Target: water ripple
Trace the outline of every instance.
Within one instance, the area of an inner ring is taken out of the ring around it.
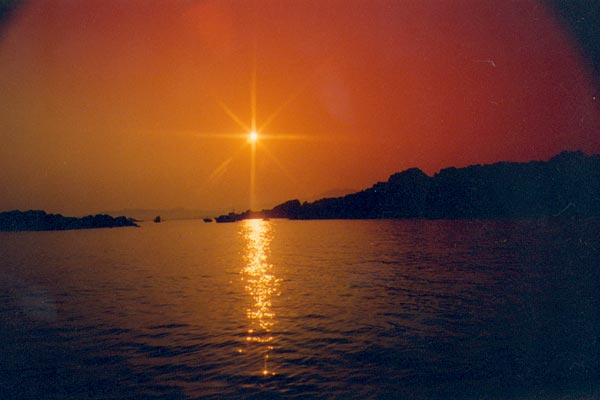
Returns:
[[[8,398],[206,399],[407,398],[413,399],[546,398],[592,398],[600,392],[597,376],[600,366],[597,348],[600,323],[597,290],[600,280],[598,247],[590,246],[600,234],[597,222],[568,227],[523,221],[257,221],[247,224],[219,225],[182,221],[146,229],[106,232],[89,231],[86,240],[67,231],[61,236],[31,234],[31,255],[20,250],[19,236],[4,236],[0,264],[0,388],[24,388],[21,396],[13,390]]]

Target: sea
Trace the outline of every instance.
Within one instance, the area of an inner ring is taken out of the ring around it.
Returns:
[[[256,219],[220,224],[189,220],[141,223],[141,227],[43,232],[0,232],[0,399],[600,399],[600,220],[592,219],[478,220],[339,220],[301,221]]]

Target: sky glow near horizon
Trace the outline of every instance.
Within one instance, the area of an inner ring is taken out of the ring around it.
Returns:
[[[183,207],[208,210],[247,209],[252,201],[258,209],[292,198],[306,199],[337,188],[363,189],[402,170],[415,166],[430,174],[449,166],[548,158],[564,149],[600,153],[600,107],[592,69],[586,64],[576,44],[550,10],[538,1],[508,2],[460,1],[453,2],[317,1],[287,2],[263,1],[30,1],[22,4],[0,30],[0,167],[0,209],[42,209],[74,215],[113,209]],[[249,131],[257,131],[260,139],[249,144]]]

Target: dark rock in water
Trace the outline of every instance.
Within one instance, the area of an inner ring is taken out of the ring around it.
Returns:
[[[132,226],[137,227],[138,225],[131,219],[121,216],[116,218],[103,214],[86,216],[81,218],[71,217],[66,217],[59,214],[48,214],[44,211],[39,210],[21,211],[16,210],[14,211],[4,212],[0,213],[0,231],[36,231],[59,230],[83,229],[123,227]]]
[[[153,222],[158,223],[162,222],[161,221],[161,217],[160,216],[156,216],[153,221]]]
[[[222,215],[215,218],[216,223],[224,223],[235,222],[239,220],[244,219],[239,215],[232,212],[226,215]]]

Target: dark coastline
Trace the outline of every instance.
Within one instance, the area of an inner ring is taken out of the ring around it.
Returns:
[[[216,222],[230,222],[253,218],[324,219],[485,219],[530,218],[600,217],[600,155],[586,155],[581,151],[569,152],[565,151],[546,161],[533,161],[524,163],[510,162],[501,162],[489,165],[475,165],[462,168],[449,167],[430,177],[416,167],[391,175],[387,182],[380,182],[365,190],[341,197],[321,199],[313,202],[287,201],[269,210],[255,211],[249,210],[238,214],[232,213],[217,217]]]
[[[81,218],[71,217],[66,217],[59,214],[49,214],[44,211],[38,210],[22,211],[14,210],[0,213],[0,231],[47,231],[102,228],[127,227],[137,227],[138,225],[131,219],[121,216],[116,218],[103,214],[86,216]]]

